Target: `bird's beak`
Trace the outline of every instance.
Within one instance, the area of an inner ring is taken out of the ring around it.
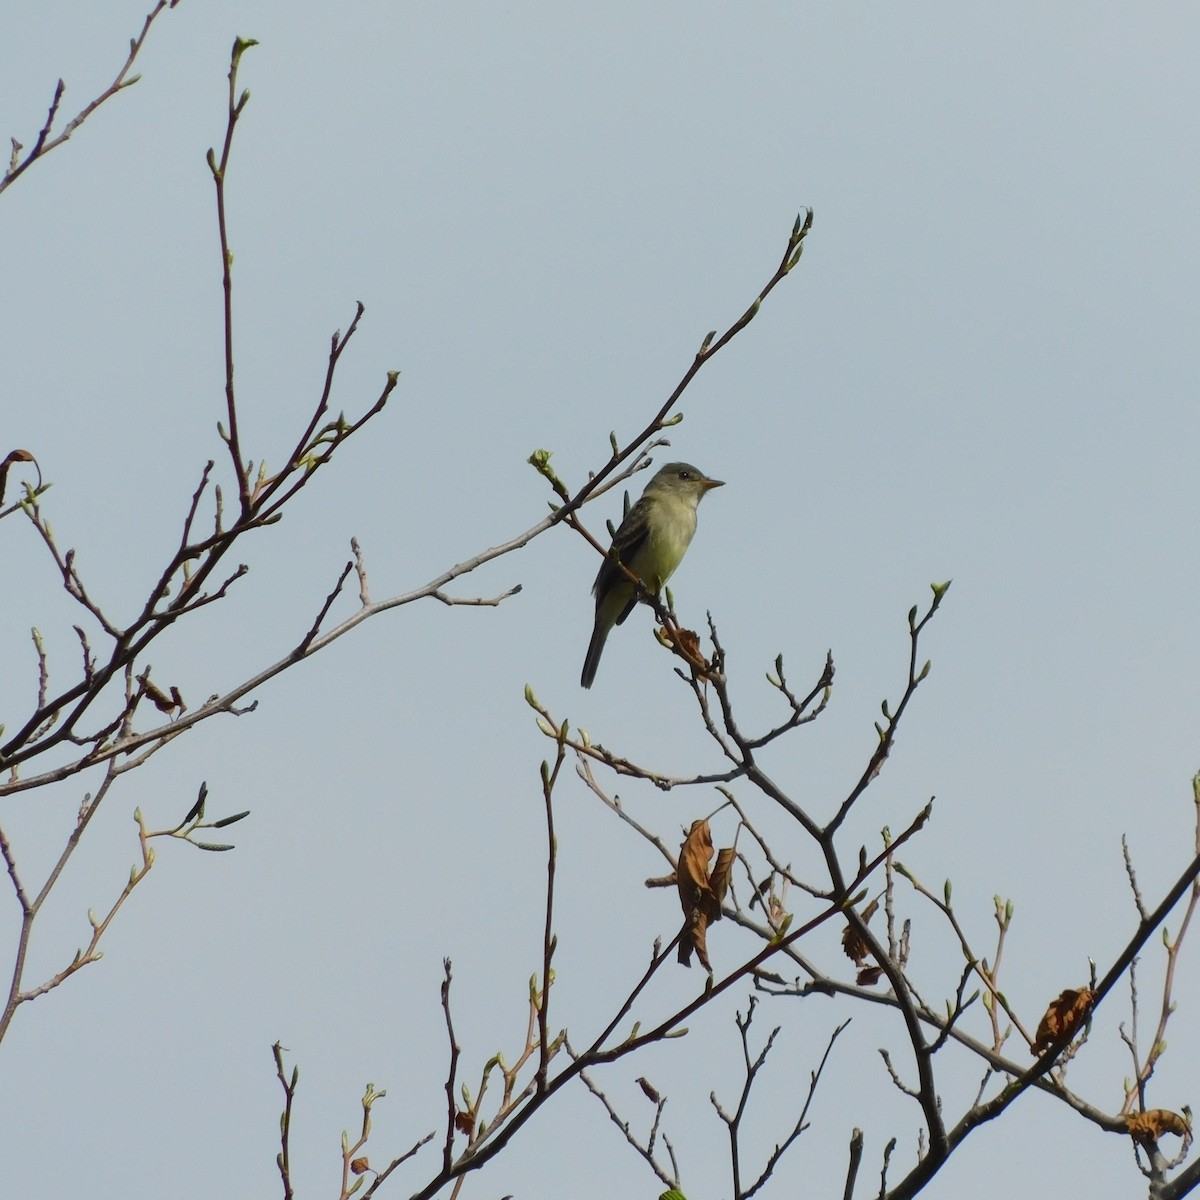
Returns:
[[[705,491],[724,486],[724,481],[713,479],[706,479],[702,481]]]

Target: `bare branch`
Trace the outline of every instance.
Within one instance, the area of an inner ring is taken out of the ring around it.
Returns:
[[[50,136],[66,88],[62,79],[58,80],[46,119],[31,150],[24,158],[20,158],[21,144],[12,138],[12,153],[8,169],[0,180],[0,193],[24,173],[32,164],[63,143],[103,104],[118,92],[136,83],[141,76],[127,77],[145,41],[153,22],[166,7],[174,8],[180,0],[159,0],[147,15],[140,34],[131,40],[129,53],[124,63],[109,86],[87,105],[55,136]]]

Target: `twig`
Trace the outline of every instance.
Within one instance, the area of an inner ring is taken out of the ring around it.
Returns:
[[[58,80],[47,117],[32,148],[24,158],[20,159],[21,144],[12,138],[12,153],[8,170],[0,179],[0,193],[24,173],[32,164],[69,139],[93,112],[118,92],[136,83],[141,76],[126,78],[145,41],[152,24],[165,7],[174,8],[180,0],[159,0],[146,17],[140,35],[131,40],[129,54],[111,84],[76,115],[56,137],[50,136],[65,89],[64,80]]]
[[[272,1047],[276,1069],[276,1073],[285,1094],[285,1103],[280,1123],[281,1133],[281,1148],[277,1161],[283,1187],[284,1200],[293,1200],[294,1195],[290,1173],[290,1126],[293,1104],[298,1081],[298,1066],[293,1066],[290,1081],[284,1075],[283,1052],[282,1044],[277,1041]]]

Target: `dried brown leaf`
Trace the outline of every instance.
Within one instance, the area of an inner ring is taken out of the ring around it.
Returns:
[[[691,953],[693,949],[698,959],[708,972],[713,969],[707,951],[706,937],[709,919],[705,912],[697,907],[690,915],[686,922],[680,946],[680,961],[689,966]],[[685,943],[688,948],[686,961],[684,957],[684,949]]]
[[[693,665],[702,669],[708,664],[700,651],[700,641],[697,633],[691,630],[680,628],[677,631],[676,644],[686,659]]]
[[[842,944],[844,952],[856,965],[861,967],[869,952],[868,946],[854,926],[848,924],[843,931]]]
[[[364,1156],[353,1159],[349,1165],[351,1172],[356,1175],[361,1175],[370,1169],[367,1157]]]
[[[475,1113],[468,1111],[460,1110],[455,1113],[454,1124],[456,1129],[469,1137],[473,1132],[475,1124]]]
[[[721,917],[721,898],[727,888],[735,854],[733,848],[721,850],[714,872],[710,875],[708,864],[715,854],[709,822],[705,819],[693,822],[680,849],[676,881],[684,920],[678,954],[680,963],[689,966],[693,951],[707,970],[712,971],[706,945],[707,926]]]
[[[3,502],[7,473],[10,465],[16,462],[36,462],[34,457],[29,451],[19,449],[10,452],[0,463],[0,502]]]
[[[1136,1140],[1148,1143],[1156,1142],[1164,1133],[1171,1133],[1181,1137],[1189,1137],[1191,1133],[1190,1124],[1185,1117],[1172,1111],[1163,1109],[1155,1109],[1126,1115],[1125,1120],[1128,1132]]]
[[[1067,989],[1051,1002],[1038,1027],[1031,1051],[1034,1055],[1040,1055],[1054,1042],[1073,1035],[1090,1010],[1093,1000],[1093,992],[1087,987],[1079,989]]]
[[[878,982],[884,973],[881,967],[874,966],[864,968],[857,973],[856,980],[857,986],[866,987],[872,986]]]
[[[717,855],[717,859],[711,874],[709,882],[717,905],[713,919],[720,919],[720,906],[728,890],[732,874],[732,870],[736,857],[736,852],[734,848],[721,848]]]

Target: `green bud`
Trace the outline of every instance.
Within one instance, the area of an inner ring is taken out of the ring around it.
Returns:
[[[949,907],[951,903],[952,893],[952,883],[948,878],[944,884],[944,898],[945,904]]]
[[[667,428],[679,425],[684,419],[684,412],[677,412],[670,417],[664,420],[660,424],[660,428]]]
[[[926,661],[916,678],[916,682],[921,682],[927,677],[931,669],[931,660],[926,660]]]

